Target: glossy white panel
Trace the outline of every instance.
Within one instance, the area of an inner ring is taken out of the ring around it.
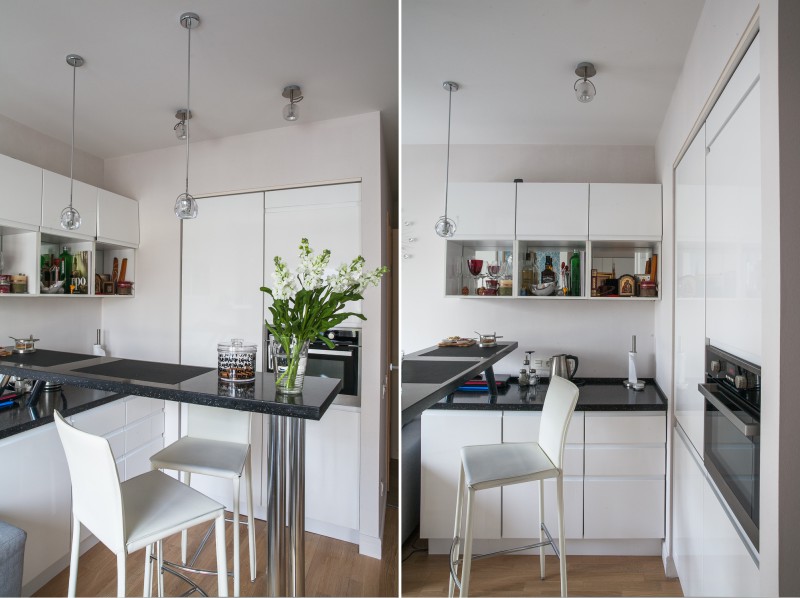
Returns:
[[[147,472],[151,470],[150,463],[150,457],[164,447],[163,437],[157,437],[133,452],[126,455],[125,462],[125,480]]]
[[[712,344],[744,359],[761,365],[761,308],[762,284],[773,286],[769,276],[764,276],[764,269],[769,270],[773,265],[762,260],[761,245],[760,92],[758,83],[750,92],[713,142],[706,157],[707,192],[706,199],[706,275],[706,334]]]
[[[662,235],[662,200],[660,184],[637,184],[591,183],[589,191],[589,238],[593,240],[612,239],[610,240],[643,239],[661,240]]]
[[[455,509],[461,463],[460,450],[462,446],[499,443],[502,438],[502,412],[461,412],[428,410],[422,414],[421,437],[421,493],[420,538],[451,538],[453,534]],[[477,491],[474,512],[474,537],[491,539],[501,538],[501,488]]]
[[[162,414],[154,414],[153,415],[135,422],[126,426],[125,433],[125,453],[128,454],[156,438],[163,436],[164,428],[164,419]]]
[[[675,333],[675,415],[697,451],[702,454],[704,427],[704,399],[697,389],[697,385],[705,381],[705,225],[706,221],[705,158],[705,125],[697,134],[675,171],[675,244],[676,248],[675,311],[674,321]]]
[[[517,239],[536,240],[571,240],[588,239],[589,189],[588,183],[522,183],[518,185],[516,208],[516,235]]]
[[[666,417],[663,413],[655,415],[642,413],[608,412],[585,412],[585,440],[587,444],[593,443],[608,444],[621,444],[630,443],[635,444],[664,443],[666,439]]]
[[[41,226],[52,231],[63,233],[60,223],[62,210],[69,205],[70,195],[70,181],[69,177],[45,170],[43,174],[42,187],[42,211]],[[97,234],[98,188],[76,180],[73,183],[73,207],[78,210],[81,217],[81,226],[69,234],[93,240]]]
[[[673,443],[672,516],[673,560],[679,576],[684,596],[702,596],[703,562],[703,511],[702,507],[704,478],[703,474],[691,453],[692,449],[677,431],[673,436]]]
[[[648,476],[665,474],[665,446],[636,446],[591,444],[586,446],[585,455],[585,476]]]
[[[758,80],[760,73],[760,37],[756,36],[725,87],[706,120],[707,138],[709,144],[713,141],[737,108],[742,99]]]
[[[0,219],[9,223],[18,223],[24,227],[35,231],[41,224],[42,208],[41,204],[42,186],[42,169],[0,154]]]
[[[137,201],[105,190],[100,189],[97,198],[97,240],[114,243],[134,248],[138,247],[140,238],[139,227],[139,205]]]
[[[448,216],[457,224],[454,239],[480,239],[513,240],[515,235],[515,183],[450,183],[448,197]],[[440,215],[444,215],[444,197],[441,197]]]
[[[538,442],[539,430],[541,422],[541,412],[523,412],[505,411],[503,415],[503,442]],[[566,476],[582,476],[584,468],[584,452],[583,447],[584,425],[584,412],[575,412],[572,418],[567,433],[564,457],[564,470]]]
[[[71,423],[78,429],[92,434],[105,436],[115,430],[122,429],[125,425],[126,421],[125,417],[125,404],[123,400],[117,400],[107,404],[76,414],[71,419]]]
[[[664,498],[665,480],[660,479],[591,478],[587,476],[584,480],[584,537],[588,539],[639,538],[664,538]]]
[[[539,493],[538,482],[531,482],[502,488],[502,538],[539,538]],[[564,481],[564,517],[566,538],[583,538],[583,477],[574,478],[566,477]],[[551,479],[545,481],[545,524],[553,537],[557,537],[558,529],[556,493],[556,481]]]

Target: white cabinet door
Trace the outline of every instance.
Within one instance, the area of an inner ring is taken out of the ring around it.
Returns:
[[[691,456],[693,449],[689,446],[680,433],[676,431],[673,436],[672,520],[673,558],[684,595],[689,596],[702,596],[703,562],[703,511],[702,507],[704,478],[696,457]]]
[[[42,190],[42,169],[0,154],[0,220],[11,226],[16,226],[30,230],[37,230],[41,223],[42,208],[41,204]]]
[[[65,233],[60,224],[62,210],[69,205],[70,197],[70,181],[69,177],[45,170],[43,174],[42,185],[42,211],[41,224],[42,228],[57,233]],[[67,232],[72,237],[95,240],[97,232],[98,188],[80,181],[74,180],[73,185],[72,198],[73,206],[79,213],[81,217],[81,225],[77,230]]]
[[[454,239],[464,239],[513,240],[515,236],[515,183],[451,183],[449,187],[448,206],[448,215],[456,224]]]
[[[97,199],[97,242],[104,242],[134,248],[138,248],[140,239],[139,228],[139,206],[137,201],[105,190],[99,189]]]
[[[567,538],[583,538],[583,412],[578,412],[573,414],[567,434],[564,459],[564,504],[565,530]],[[502,492],[502,538],[538,538],[539,497],[538,482],[503,487]],[[541,412],[503,412],[503,442],[537,442],[541,420]],[[556,480],[545,480],[545,522],[551,534],[557,534],[558,529],[556,499]]]
[[[585,412],[585,444],[664,444],[666,440],[666,415],[662,412],[655,414],[644,412]]]
[[[516,207],[516,238],[526,240],[584,240],[588,239],[589,189],[588,183],[518,183]]]
[[[759,570],[743,543],[720,501],[706,479],[703,488],[703,535],[702,596],[760,596]]]
[[[675,313],[674,317],[675,333],[675,377],[674,384],[676,417],[697,451],[702,453],[704,433],[704,400],[696,386],[705,379],[705,125],[697,134],[675,171]]]
[[[203,217],[183,222],[182,286],[181,307],[181,360],[183,364],[212,367],[217,365],[217,343],[239,337],[249,344],[255,344],[262,352],[263,308],[262,278],[263,216],[263,193],[252,193],[230,196],[203,198],[196,200]],[[258,372],[262,370],[262,362],[260,354],[256,359]]]
[[[500,443],[502,439],[502,412],[468,412],[427,410],[423,413],[421,427],[421,496],[420,537],[438,539],[453,538],[455,509],[461,463],[460,452],[461,446]],[[474,539],[497,539],[501,537],[501,488],[477,491],[474,512]]]
[[[69,473],[64,453],[54,424],[51,423],[0,441],[0,477],[3,481],[3,488],[0,494],[0,518],[26,531],[28,535],[25,548],[23,578],[23,595],[29,595],[62,569],[70,548],[71,499]]]
[[[584,539],[607,539],[664,538],[664,501],[665,479],[611,478],[588,477],[584,478]]]
[[[773,265],[762,260],[760,141],[760,94],[758,83],[750,92],[710,146],[706,159],[706,334],[711,344],[751,362],[761,365],[761,301],[764,271]]]
[[[306,421],[306,447],[305,451],[306,475],[306,530],[319,533],[352,542],[358,542],[359,526],[360,412],[356,409],[333,405],[321,421]]]
[[[589,240],[660,240],[662,236],[662,197],[660,184],[604,184],[590,183],[589,188]]]

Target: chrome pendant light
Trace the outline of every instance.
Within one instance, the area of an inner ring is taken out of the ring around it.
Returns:
[[[288,121],[296,121],[299,116],[299,109],[297,105],[303,98],[302,91],[300,87],[296,85],[289,85],[284,88],[282,94],[283,97],[289,99],[289,104],[285,105],[283,109],[283,118]]]
[[[60,217],[60,227],[66,230],[75,230],[79,228],[81,224],[81,217],[78,211],[73,207],[74,165],[75,129],[76,75],[76,69],[84,64],[84,60],[81,56],[74,54],[70,54],[66,56],[66,61],[73,69],[72,118],[72,133],[70,163],[70,190],[69,205],[62,210]]]
[[[178,131],[176,125],[176,134],[180,138],[185,138],[186,144],[186,169],[185,192],[180,194],[176,200],[174,209],[176,216],[180,219],[193,219],[197,217],[198,209],[196,201],[189,193],[188,183],[189,179],[189,145],[190,141],[189,128],[189,119],[191,118],[190,103],[190,82],[191,60],[191,31],[199,25],[200,21],[199,16],[194,13],[188,12],[181,15],[180,20],[181,26],[188,30],[187,72],[187,99],[185,111],[187,118],[182,121],[183,126],[181,131]]]
[[[596,94],[596,89],[593,83],[587,80],[596,74],[596,68],[591,62],[582,62],[575,68],[575,74],[580,77],[574,84],[574,90],[578,101],[582,103],[587,103],[592,101]]]
[[[451,81],[445,81],[442,86],[448,93],[448,126],[447,149],[446,183],[445,190],[445,214],[435,223],[435,231],[438,236],[446,238],[453,236],[456,231],[456,225],[454,221],[447,216],[447,205],[449,186],[450,137],[451,127],[452,93],[459,90],[459,85]]]

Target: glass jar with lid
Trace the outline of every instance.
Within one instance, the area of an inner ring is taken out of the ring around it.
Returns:
[[[257,346],[253,344],[244,344],[243,339],[233,339],[229,342],[222,342],[218,344],[218,375],[219,379],[238,382],[251,381],[255,379]]]

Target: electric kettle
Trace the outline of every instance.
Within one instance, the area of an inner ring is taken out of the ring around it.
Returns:
[[[565,354],[551,356],[551,361],[550,378],[557,376],[567,379],[572,380],[577,372],[579,361],[577,356]],[[568,361],[574,362],[574,365],[571,369],[571,373],[568,365]]]

